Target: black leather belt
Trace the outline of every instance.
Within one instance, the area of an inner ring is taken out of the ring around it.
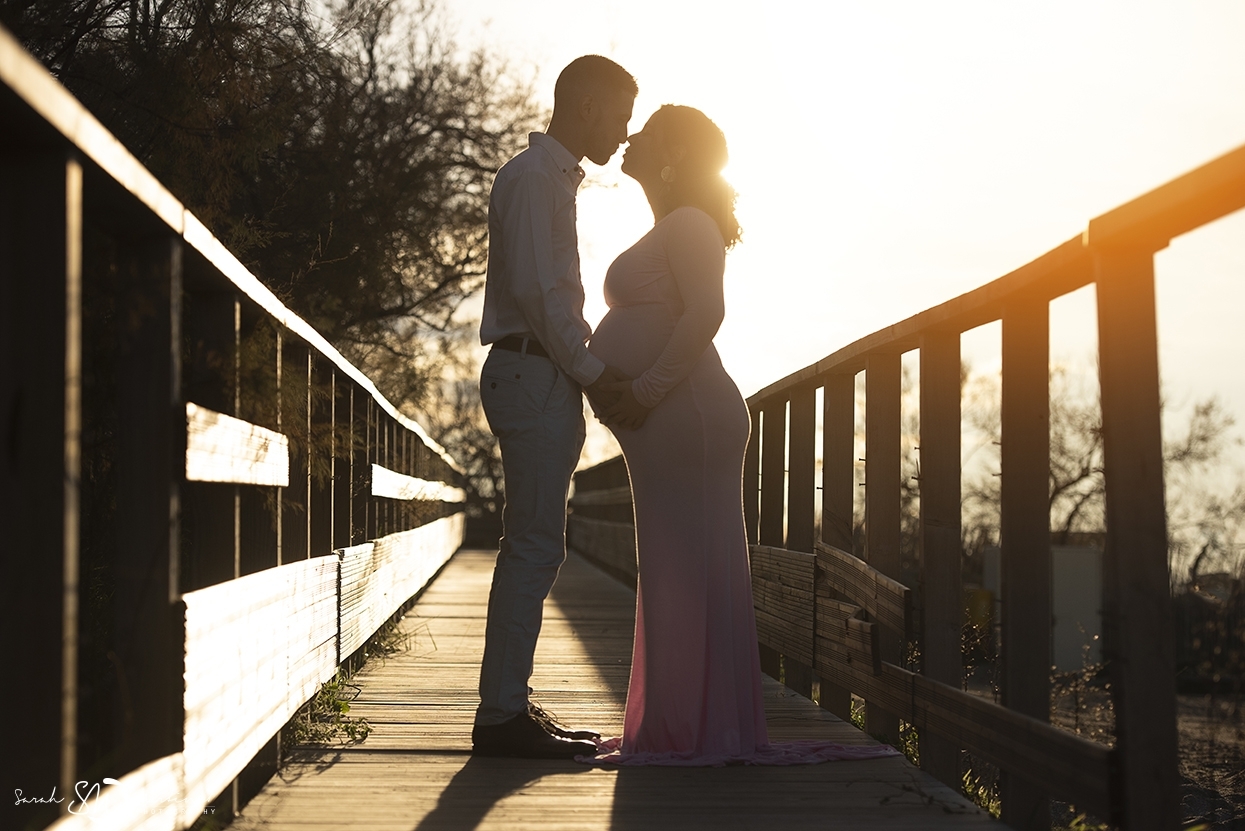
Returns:
[[[539,342],[534,339],[512,335],[503,338],[493,343],[493,347],[516,352],[524,352],[524,343],[526,340],[526,354],[533,355],[549,359],[549,355]]]

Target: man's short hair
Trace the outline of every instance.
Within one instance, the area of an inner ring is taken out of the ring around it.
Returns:
[[[638,93],[638,86],[634,77],[616,62],[599,55],[587,55],[575,59],[562,70],[556,82],[554,91],[555,107],[576,105],[574,99],[585,94],[602,94],[616,92],[624,92],[634,98]]]

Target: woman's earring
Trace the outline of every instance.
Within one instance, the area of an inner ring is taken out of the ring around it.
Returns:
[[[668,165],[663,167],[660,174],[662,181],[668,183],[673,183],[675,176],[675,169],[671,166]]]

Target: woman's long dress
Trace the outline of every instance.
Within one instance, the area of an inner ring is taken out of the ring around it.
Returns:
[[[638,563],[637,608],[633,657],[622,738],[605,741],[595,761],[625,764],[715,765],[733,762],[792,764],[891,755],[892,748],[839,746],[821,742],[768,743],[763,703],[742,501],[742,467],[750,426],[746,405],[711,344],[723,317],[724,246],[715,222],[701,210],[687,207],[673,211],[611,265],[604,284],[609,311],[589,343],[592,353],[631,376],[637,400],[653,408],[641,429],[615,431],[629,470],[634,502]]]

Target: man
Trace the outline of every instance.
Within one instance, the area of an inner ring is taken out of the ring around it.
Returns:
[[[544,602],[565,558],[566,499],[584,440],[582,391],[600,403],[603,385],[628,379],[589,353],[585,343],[591,330],[581,314],[584,300],[577,247],[575,196],[584,174],[578,163],[584,156],[602,166],[626,139],[637,88],[634,78],[619,65],[601,56],[584,56],[570,63],[556,81],[554,112],[546,133],[530,133],[529,146],[499,170],[492,188],[489,213],[490,244],[480,341],[492,347],[481,374],[481,399],[490,427],[500,441],[505,481],[504,531],[490,594],[478,708],[472,735],[475,755],[557,759],[596,752],[592,732],[563,730],[529,701],[529,682]]]

